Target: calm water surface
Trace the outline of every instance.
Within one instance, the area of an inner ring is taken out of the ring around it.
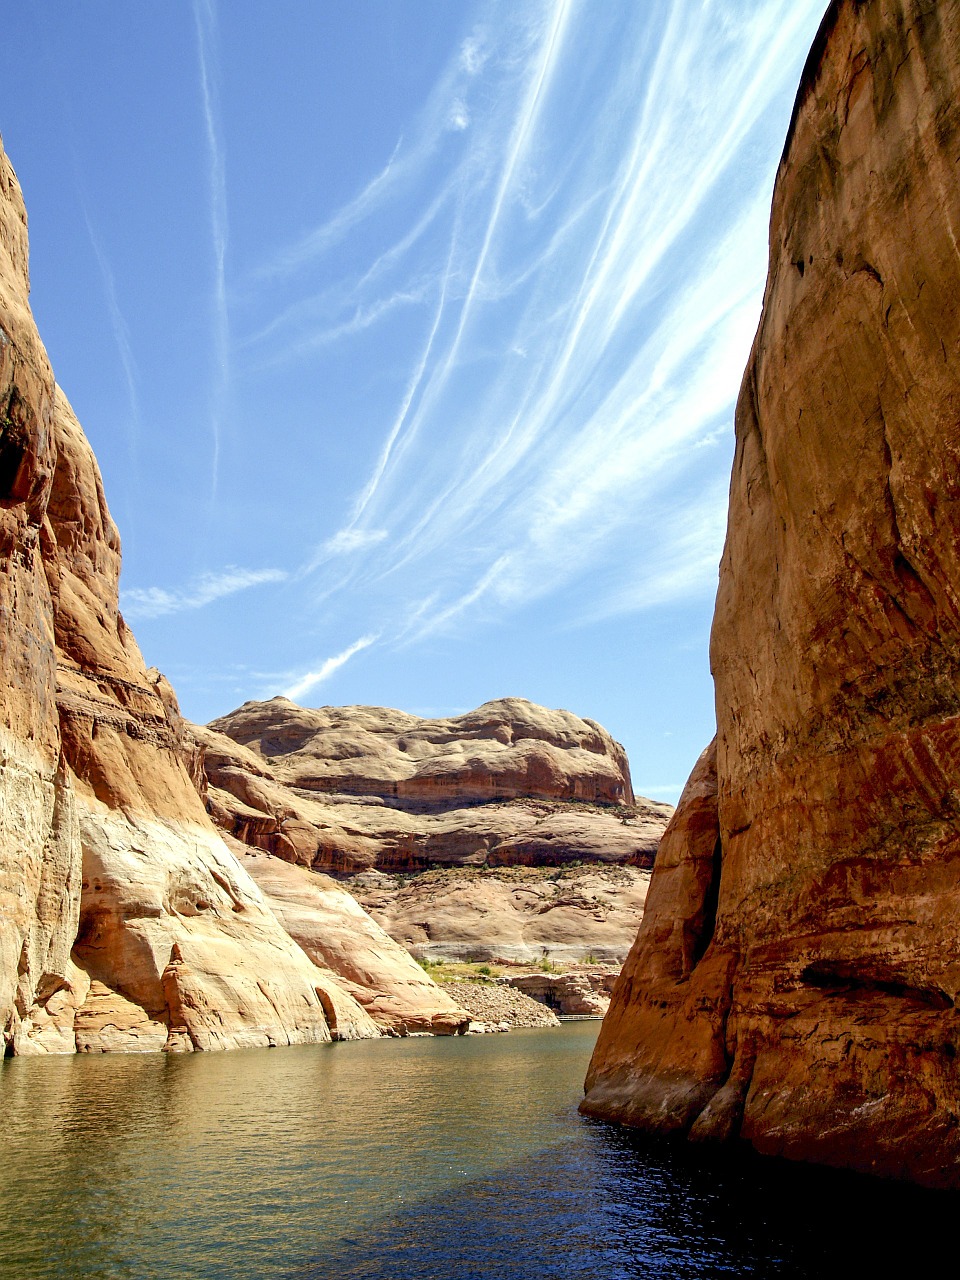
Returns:
[[[944,1273],[934,1259],[944,1244],[955,1258],[956,1199],[843,1176],[651,1144],[614,1128],[580,1118],[575,1111],[598,1024],[575,1021],[557,1029],[454,1039],[417,1039],[216,1054],[17,1059],[0,1064],[0,1277],[102,1278],[277,1277],[356,1280],[536,1280],[571,1277],[611,1280],[646,1277],[893,1275],[905,1258],[912,1277]]]

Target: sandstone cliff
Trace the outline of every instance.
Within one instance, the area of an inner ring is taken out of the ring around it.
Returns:
[[[283,697],[250,703],[205,728],[191,727],[209,813],[225,832],[289,862],[339,876],[386,931],[420,958],[529,962],[541,959],[623,961],[638,925],[655,850],[672,808],[633,796],[626,754],[600,725],[517,698],[500,699],[454,719],[426,719],[380,707],[301,708]]]
[[[423,968],[364,911],[344,889],[328,878],[266,854],[252,852],[226,836],[239,861],[259,887],[286,930],[318,967],[329,972],[337,987],[359,1006],[376,1026],[388,1032],[430,1031],[440,1035],[463,1031],[464,1019],[460,1006],[424,972]],[[344,1014],[338,1013],[333,1022],[339,1024]]]
[[[960,963],[960,252],[960,8],[927,0],[839,0],[831,5],[806,67],[775,189],[764,309],[738,402],[728,530],[711,644],[719,736],[695,770],[661,846],[643,924],[615,993],[587,1078],[586,1112],[707,1141],[740,1137],[762,1151],[953,1187],[960,1185]]]
[[[189,750],[173,692],[159,674],[148,671],[116,605],[121,550],[91,449],[53,376],[28,306],[26,215],[16,177],[0,148],[0,670],[0,1023],[7,1052],[217,1048],[330,1040],[332,1021],[341,1037],[379,1033],[369,1014],[328,967],[319,968],[283,928],[257,885],[229,852],[207,815],[183,761]],[[462,1018],[452,1000],[421,975],[415,1016],[419,1024],[436,1013],[444,1028]],[[338,905],[353,920],[359,908],[342,892]],[[383,1025],[403,1025],[405,1011],[395,1007]],[[391,945],[370,920],[365,927]]]

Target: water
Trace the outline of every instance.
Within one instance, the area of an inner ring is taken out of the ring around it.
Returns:
[[[640,1277],[891,1275],[901,1255],[911,1276],[936,1275],[938,1245],[952,1257],[955,1198],[819,1171],[656,1144],[576,1115],[576,1104],[598,1024],[577,1022],[552,1030],[452,1039],[417,1039],[216,1054],[15,1059],[0,1066],[0,1276],[65,1280],[266,1277],[354,1280],[631,1280]]]

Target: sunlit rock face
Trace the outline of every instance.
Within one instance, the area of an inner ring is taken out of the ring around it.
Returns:
[[[600,725],[563,711],[552,711],[521,699],[502,699],[454,719],[423,719],[387,708],[358,706],[305,709],[280,696],[267,702],[250,702],[207,727],[190,726],[204,775],[207,806],[215,821],[245,843],[325,872],[353,873],[369,870],[417,871],[446,866],[556,866],[579,859],[649,867],[672,807],[634,797],[625,752]]]
[[[26,216],[17,178],[0,148],[0,565],[0,948],[0,1022],[8,1039],[34,1004],[49,997],[63,982],[77,923],[81,867],[79,833],[68,769],[61,757],[57,706],[53,614],[41,542],[56,460],[54,381],[29,308]]]
[[[538,960],[623,962],[641,918],[649,866],[673,808],[634,796],[624,749],[597,723],[516,698],[494,700],[467,714],[447,719],[423,719],[392,709],[362,706],[304,709],[284,698],[247,704],[205,728],[191,727],[210,813],[224,831],[287,862],[340,876],[379,924],[419,958],[531,963]]]
[[[156,672],[148,670],[118,610],[120,546],[92,451],[53,376],[28,306],[26,215],[14,172],[0,149],[0,807],[0,1020],[6,1052],[23,1053],[158,1049],[187,1050],[329,1041],[333,1021],[341,1039],[381,1033],[364,1009],[288,935],[254,881],[228,851],[205,811],[187,766],[193,763],[172,689]],[[438,1010],[451,1003],[437,990]]]
[[[432,961],[463,961],[529,965],[545,960],[562,964],[588,962],[619,966],[624,962],[641,921],[650,873],[631,866],[584,861],[568,867],[447,867],[412,876],[369,873],[344,881],[372,918],[416,957]]]
[[[587,1079],[586,1112],[701,1140],[745,1139],[761,1151],[953,1187],[960,1185],[960,1027],[955,1008],[960,982],[960,365],[960,8],[911,0],[847,0],[831,5],[805,70],[773,200],[769,273],[762,317],[738,402],[729,519],[711,646],[718,718],[718,740],[697,766],[661,845],[645,918],[605,1021]]]
[[[406,950],[384,932],[346,890],[329,878],[263,853],[250,851],[227,836],[240,862],[259,887],[287,931],[328,978],[329,995],[334,1004],[327,1017],[340,1038],[358,1038],[344,1033],[344,1027],[366,1029],[368,1024],[387,1033],[432,1032],[440,1035],[466,1031],[469,1020],[453,999],[431,979]],[[362,1009],[363,1020],[356,1017],[355,1007]]]
[[[384,707],[328,707],[307,710],[280,696],[267,702],[249,702],[210,726],[269,761],[284,783],[322,794],[374,795],[414,804],[504,800],[519,797],[573,800],[619,805],[634,801],[625,750],[598,724],[562,710],[551,710],[517,697],[488,702],[470,713],[446,719],[426,719]]]

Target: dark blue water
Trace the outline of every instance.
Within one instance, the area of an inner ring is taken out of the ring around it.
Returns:
[[[549,1278],[935,1276],[954,1272],[956,1198],[822,1171],[644,1141],[628,1132],[578,1117],[576,1107],[597,1024],[571,1023],[560,1029],[481,1038],[393,1041],[203,1055],[12,1060],[0,1067],[0,1273],[3,1277],[156,1278],[276,1277],[357,1280],[545,1280]]]

